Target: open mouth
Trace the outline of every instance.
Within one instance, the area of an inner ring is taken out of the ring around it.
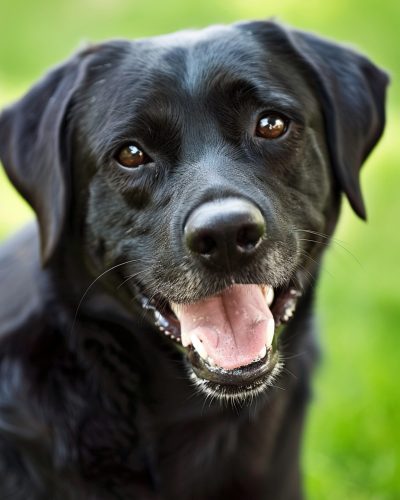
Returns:
[[[244,396],[260,392],[270,385],[279,370],[279,355],[277,349],[278,326],[289,322],[294,313],[297,301],[301,293],[293,287],[274,290],[270,285],[240,285],[234,284],[217,295],[189,304],[168,303],[159,296],[150,300],[141,294],[142,307],[152,313],[154,323],[162,333],[174,341],[183,351],[191,369],[190,377],[206,392],[219,397],[230,398]]]

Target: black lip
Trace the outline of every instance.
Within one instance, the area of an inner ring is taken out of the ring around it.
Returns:
[[[244,387],[253,385],[256,381],[261,381],[268,377],[276,363],[277,357],[271,347],[265,357],[260,360],[245,366],[240,367],[230,370],[225,370],[216,366],[212,367],[203,360],[193,348],[188,348],[186,354],[191,367],[197,377],[210,382],[226,386]]]

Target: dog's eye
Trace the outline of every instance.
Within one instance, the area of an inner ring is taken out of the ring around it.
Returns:
[[[277,113],[272,113],[272,112],[265,115],[258,121],[256,129],[256,136],[267,139],[274,139],[279,137],[283,135],[286,131],[288,126],[288,122],[287,118]]]
[[[118,163],[123,166],[127,168],[135,168],[147,163],[151,161],[150,157],[142,150],[138,148],[135,144],[130,144],[121,148],[118,152],[115,157]]]

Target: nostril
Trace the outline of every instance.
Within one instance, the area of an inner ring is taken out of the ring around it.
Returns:
[[[249,224],[239,229],[236,239],[236,243],[240,250],[247,252],[254,250],[260,242],[265,231],[265,228],[263,224]]]
[[[217,246],[215,239],[210,236],[206,234],[197,237],[196,240],[195,249],[196,253],[200,254],[204,256],[210,255],[216,250]]]
[[[189,249],[193,252],[200,255],[204,256],[208,256],[212,254],[216,251],[217,247],[217,243],[215,239],[208,231],[195,230],[187,233],[186,241]]]

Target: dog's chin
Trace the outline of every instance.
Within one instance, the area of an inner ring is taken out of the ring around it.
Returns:
[[[181,308],[191,308],[196,311],[196,315],[189,316],[190,321],[202,320],[209,310],[202,311],[202,304],[206,303],[205,309],[210,308],[209,303],[220,299],[220,294],[189,305],[170,304],[161,294],[150,299],[143,293],[139,293],[138,297],[147,316],[157,329],[166,337],[183,353],[190,377],[195,386],[207,396],[225,400],[251,401],[273,386],[283,367],[279,354],[279,338],[282,327],[290,321],[295,313],[297,301],[301,294],[296,288],[290,286],[274,290],[267,285],[248,285],[250,289],[259,288],[262,292],[256,292],[256,298],[264,297],[265,304],[260,306],[270,315],[261,327],[269,330],[265,335],[265,342],[255,355],[250,354],[246,341],[236,348],[241,352],[232,353],[221,347],[222,354],[201,341],[193,333],[189,338],[187,332],[187,319],[182,312]],[[243,289],[240,293],[247,293],[247,301],[251,300],[252,294],[242,285]],[[209,322],[215,321],[215,330],[219,330],[216,318],[211,318]],[[222,296],[232,293],[227,289],[221,292]],[[225,335],[220,333],[218,340],[222,343]],[[263,331],[254,334],[262,337]],[[236,311],[227,319],[232,319]],[[255,340],[249,337],[250,344]],[[253,333],[257,326],[249,332]],[[202,326],[193,330],[198,331]],[[233,325],[232,332],[236,329]]]
[[[189,348],[186,357],[189,372],[189,376],[194,385],[208,397],[231,401],[243,401],[252,402],[254,398],[264,393],[269,388],[273,387],[284,365],[279,360],[279,353],[277,349],[271,348],[263,358],[247,365],[230,370],[225,369],[210,365],[200,357],[194,349]]]

